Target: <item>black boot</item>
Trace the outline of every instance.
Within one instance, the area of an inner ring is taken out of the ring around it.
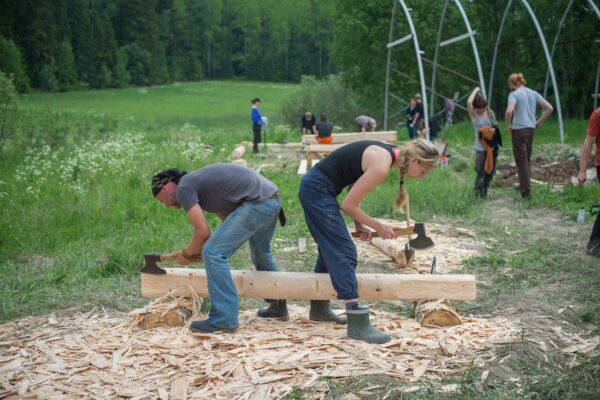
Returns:
[[[289,320],[289,316],[286,303],[286,300],[266,300],[270,303],[269,307],[261,309],[257,311],[257,316],[264,318],[275,318],[280,320],[285,321]]]
[[[348,320],[344,317],[341,317],[335,314],[331,309],[329,300],[311,300],[310,303],[309,319],[313,321],[325,322],[334,322],[338,324],[346,324]]]
[[[368,309],[362,308],[356,309],[347,309],[346,312],[348,320],[347,335],[350,338],[365,341],[369,343],[375,343],[380,344],[390,341],[390,336],[379,331],[370,324]]]

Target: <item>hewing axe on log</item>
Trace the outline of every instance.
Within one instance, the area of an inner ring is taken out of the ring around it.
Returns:
[[[416,234],[417,237],[409,240],[409,244],[412,248],[420,250],[424,250],[430,248],[434,246],[433,240],[426,235],[425,228],[423,223],[415,223],[414,226],[405,228],[394,228],[394,232],[395,232],[397,236]],[[356,238],[360,236],[360,232],[352,232],[352,236]],[[370,234],[374,237],[378,236],[377,232],[373,232]]]
[[[166,274],[166,270],[160,268],[157,264],[158,262],[169,261],[175,261],[177,258],[177,254],[167,254],[163,255],[156,253],[148,253],[144,255],[145,265],[140,271],[141,273],[158,274]],[[202,261],[201,257],[197,257],[191,262],[197,263],[201,263]]]

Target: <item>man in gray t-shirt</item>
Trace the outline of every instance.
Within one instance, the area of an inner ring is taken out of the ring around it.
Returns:
[[[190,173],[172,169],[165,170],[152,177],[152,193],[157,200],[169,207],[184,208],[194,231],[191,241],[182,251],[176,252],[178,264],[185,265],[198,258],[200,253],[206,269],[209,296],[211,300],[211,309],[207,320],[191,322],[191,331],[212,333],[217,330],[230,330],[238,326],[238,295],[229,270],[229,259],[243,243],[248,242],[252,261],[258,271],[279,271],[270,250],[270,244],[276,224],[278,215],[283,227],[285,222],[277,187],[270,181],[250,168],[232,164],[212,164]],[[268,300],[270,307],[257,311],[258,316],[288,320],[286,300]],[[204,215],[204,211],[216,214],[223,222],[212,235],[210,228]]]
[[[355,118],[355,123],[362,133],[365,133],[367,129],[369,129],[373,132],[376,128],[377,124],[376,125],[376,120],[368,116],[364,115],[359,116]]]

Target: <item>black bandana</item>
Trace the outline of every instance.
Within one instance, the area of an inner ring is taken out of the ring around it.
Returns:
[[[180,169],[173,168],[162,171],[153,176],[151,184],[152,193],[155,198],[157,195],[167,183],[172,182],[179,183],[179,181],[187,172],[178,170]]]

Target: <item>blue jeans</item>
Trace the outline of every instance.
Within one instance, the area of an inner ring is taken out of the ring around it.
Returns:
[[[409,139],[413,139],[416,137],[416,133],[415,128],[410,126],[412,122],[406,121],[406,127],[408,132],[409,138]]]
[[[358,298],[356,275],[357,256],[356,247],[349,233],[341,213],[337,198],[342,189],[337,187],[327,176],[315,166],[302,179],[299,190],[299,196],[304,212],[306,222],[310,232],[318,246],[318,256],[315,268],[315,273],[329,273],[332,284],[337,293],[338,299],[348,300]]]
[[[277,221],[281,205],[279,199],[269,199],[260,204],[244,203],[228,216],[204,245],[202,253],[207,275],[208,291],[211,302],[211,308],[208,319],[210,324],[219,328],[230,329],[238,326],[238,295],[230,270],[229,258],[248,240],[252,262],[258,271],[279,271],[270,250],[270,244]]]

